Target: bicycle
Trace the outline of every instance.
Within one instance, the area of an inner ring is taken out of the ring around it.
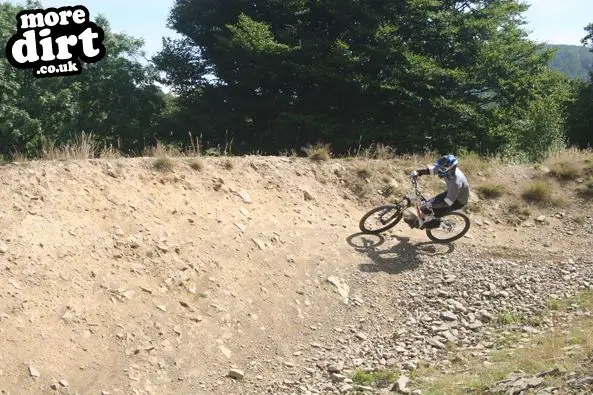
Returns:
[[[363,233],[372,234],[379,234],[392,228],[400,222],[403,217],[405,210],[414,206],[416,210],[418,221],[418,228],[426,231],[427,237],[434,242],[439,243],[449,243],[459,239],[465,235],[469,230],[470,226],[470,219],[464,214],[457,211],[448,212],[439,217],[440,223],[438,227],[425,227],[425,224],[435,219],[434,211],[430,208],[431,214],[424,214],[421,209],[421,204],[428,201],[422,194],[416,178],[413,177],[409,179],[414,187],[416,197],[414,204],[412,198],[405,193],[403,197],[400,201],[394,203],[381,205],[374,208],[365,214],[361,219],[358,226]],[[460,233],[454,236],[442,239],[435,236],[433,231],[442,230],[450,233],[455,228],[455,224],[451,221],[451,217],[458,217],[462,219],[464,223]],[[383,227],[375,230],[372,230],[364,224],[372,215],[384,211],[380,216],[380,220]],[[390,212],[394,213],[386,219],[383,217]]]

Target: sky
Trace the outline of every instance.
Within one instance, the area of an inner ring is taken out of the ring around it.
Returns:
[[[74,5],[83,4],[89,9],[91,20],[99,14],[106,16],[112,29],[119,32],[123,32],[138,38],[143,38],[145,42],[144,50],[149,58],[162,48],[162,37],[179,37],[175,32],[167,28],[167,19],[171,8],[174,4],[174,0],[80,0],[76,1],[58,0],[41,0],[43,7]],[[566,44],[581,45],[580,40],[585,35],[584,28],[588,23],[593,23],[593,0],[525,0],[532,7],[523,15],[528,23],[525,28],[531,31],[530,38],[539,42],[546,42],[552,44]],[[23,0],[15,2],[23,4]]]

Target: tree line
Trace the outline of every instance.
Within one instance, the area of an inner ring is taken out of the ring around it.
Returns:
[[[257,152],[274,155],[318,142],[330,144],[333,152],[339,154],[360,146],[382,143],[401,153],[429,150],[509,155],[534,161],[552,150],[568,146],[589,147],[593,139],[593,79],[573,79],[549,66],[556,50],[528,40],[522,15],[529,7],[512,0],[411,0],[403,1],[285,0],[175,0],[167,23],[183,37],[177,40],[163,37],[163,49],[147,63],[141,61],[143,40],[111,31],[108,20],[101,16],[93,19],[105,32],[106,57],[97,63],[85,64],[82,75],[59,78],[35,79],[30,70],[14,69],[3,55],[0,65],[0,152],[5,158],[16,152],[32,157],[40,156],[49,144],[61,145],[82,132],[92,133],[102,145],[113,146],[128,155],[140,155],[144,148],[159,142],[183,147],[194,146],[197,135],[205,150],[233,141],[232,152],[240,154]],[[6,1],[0,4],[0,35],[4,44],[16,31],[15,16],[24,7]],[[593,51],[593,24],[584,27],[582,44]],[[28,0],[24,9],[42,8],[38,1]],[[171,87],[171,93],[164,93],[157,83]]]
[[[584,80],[589,80],[590,74],[593,69],[593,54],[588,47],[580,45],[554,44],[548,44],[547,47],[555,49],[556,51],[555,57],[550,61],[550,65],[552,68],[560,71],[572,78]]]

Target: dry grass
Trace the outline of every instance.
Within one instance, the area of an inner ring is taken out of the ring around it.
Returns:
[[[224,169],[229,170],[229,171],[233,169],[234,165],[232,161],[230,159],[226,159],[223,163],[222,165]]]
[[[403,155],[396,159],[399,166],[405,168],[404,171],[408,176],[413,169],[422,168],[434,164],[435,160],[440,157],[439,153],[431,151],[425,151],[427,152],[408,155]]]
[[[292,150],[282,150],[279,152],[279,156],[288,157],[292,158],[297,157],[297,153],[295,149],[290,149]]]
[[[395,185],[390,184],[386,184],[382,186],[379,192],[380,192],[380,194],[383,198],[387,198],[395,195],[397,191]]]
[[[194,159],[190,161],[189,165],[193,170],[200,171],[203,169],[203,162],[197,159]]]
[[[464,173],[470,175],[474,175],[481,172],[489,172],[491,168],[491,163],[485,158],[473,153],[461,153],[458,158],[459,163],[458,166]]]
[[[308,146],[303,149],[309,159],[317,161],[325,161],[330,160],[332,156],[331,149],[329,144],[317,143],[318,144]]]
[[[13,152],[11,156],[11,160],[14,162],[26,162],[27,160],[26,156],[24,154],[17,150],[18,151]]]
[[[157,170],[163,172],[167,172],[172,171],[174,167],[174,163],[172,159],[166,156],[164,156],[157,158],[153,163],[153,167]]]
[[[122,157],[122,153],[111,145],[109,147],[105,146],[102,148],[99,154],[99,158],[106,159],[113,159]]]
[[[582,186],[577,189],[577,194],[581,197],[587,199],[592,199],[593,197],[593,179],[588,180],[590,181],[585,182]]]
[[[95,158],[95,155],[98,150],[99,146],[92,134],[87,134],[83,132],[81,134],[60,147],[56,147],[54,140],[49,140],[43,144],[42,151],[42,159],[49,160],[90,159]]]
[[[587,222],[587,217],[583,215],[581,216],[575,216],[573,219],[573,220],[576,224],[581,225],[581,226],[586,224]]]
[[[544,163],[550,170],[549,175],[561,181],[573,181],[593,175],[593,153],[589,150],[579,151],[581,150],[567,149],[556,154],[548,158]]]
[[[182,150],[172,145],[163,144],[159,142],[157,142],[156,146],[152,147],[146,147],[143,154],[144,156],[153,157],[180,157],[185,155]]]
[[[350,189],[354,194],[357,198],[362,199],[366,198],[372,193],[372,189],[367,183],[361,182],[357,182],[350,185]]]
[[[370,178],[372,174],[370,167],[366,166],[362,167],[359,167],[356,171],[357,174],[359,178],[365,179]]]
[[[506,186],[501,184],[493,183],[485,183],[478,186],[477,190],[480,197],[484,199],[496,199],[502,197],[507,191]]]
[[[189,153],[191,156],[201,156],[202,152],[202,148],[201,143],[202,139],[202,135],[198,136],[195,137],[195,141],[191,131],[188,131],[188,135],[190,143],[190,148],[191,146]]]
[[[581,174],[581,169],[576,162],[557,162],[552,165],[550,169],[550,175],[560,180],[565,181],[572,181],[580,178]]]
[[[528,206],[524,203],[518,200],[514,200],[509,203],[507,207],[507,213],[512,216],[508,222],[512,225],[517,225],[522,222],[528,219],[531,215],[531,211]]]
[[[474,153],[466,152],[462,152],[458,153],[454,153],[458,159],[458,166],[461,171],[468,176],[478,175],[478,173],[485,176],[490,176],[493,166],[500,166],[504,165],[504,161],[497,157],[490,156],[486,157],[480,156]],[[394,160],[399,164],[401,164],[406,168],[403,170],[407,172],[417,168],[422,168],[428,165],[432,165],[443,154],[432,151],[428,151],[424,153],[411,155],[402,155]]]
[[[482,213],[484,209],[484,205],[480,202],[473,202],[471,201],[466,204],[461,210],[467,214],[473,214]]]
[[[557,162],[565,162],[584,161],[593,159],[593,149],[581,149],[569,148],[559,151],[557,151],[550,155],[544,162],[546,164]]]
[[[396,153],[395,149],[389,146],[379,143],[372,143],[369,147],[362,149],[360,147],[354,155],[357,158],[371,159],[380,160],[391,160],[396,158]]]
[[[534,181],[526,186],[520,196],[526,201],[530,203],[536,204],[543,207],[552,206],[556,206],[559,204],[559,200],[554,197],[552,184],[544,181]]]
[[[593,351],[593,337],[590,336],[593,317],[581,316],[572,320],[567,330],[560,330],[556,327],[549,331],[540,334],[532,338],[530,344],[523,348],[514,348],[506,347],[500,350],[496,350],[491,353],[488,366],[478,361],[469,361],[465,367],[459,366],[454,366],[456,371],[445,373],[431,369],[421,369],[413,374],[422,390],[423,394],[451,394],[482,393],[497,382],[507,377],[510,373],[522,371],[528,374],[534,374],[560,366],[568,371],[579,371]],[[588,310],[593,309],[593,292],[587,290],[575,298],[566,300],[549,300],[547,313],[552,317],[552,322],[558,322],[555,318],[555,311],[563,311],[575,305]],[[554,378],[549,378],[548,382],[554,386]]]

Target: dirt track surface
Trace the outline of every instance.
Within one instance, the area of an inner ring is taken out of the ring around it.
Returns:
[[[397,330],[402,316],[399,303],[406,295],[406,281],[419,283],[443,276],[449,261],[453,270],[463,270],[459,263],[464,261],[496,262],[574,262],[588,276],[587,236],[591,221],[582,226],[567,225],[567,216],[555,217],[556,209],[546,213],[547,224],[514,228],[471,215],[475,222],[467,236],[450,247],[430,244],[423,231],[407,229],[403,223],[387,233],[378,246],[378,238],[358,235],[358,220],[373,204],[361,205],[340,183],[340,172],[352,164],[329,163],[319,164],[284,158],[232,158],[234,167],[226,170],[223,158],[207,158],[201,171],[191,169],[191,160],[176,159],[174,172],[162,173],[152,169],[153,158],[31,163],[1,167],[0,220],[0,389],[11,394],[56,393],[103,394],[260,394],[268,389],[274,393],[344,393],[348,380],[324,386],[320,364],[340,355],[352,362],[347,351],[370,343],[373,336],[389,336]],[[327,278],[344,281],[349,287],[345,298]],[[226,376],[233,367],[244,372],[241,381]],[[418,269],[435,261],[440,262],[436,271]],[[395,363],[405,363],[404,358],[395,356]],[[497,271],[486,270],[493,277]]]

